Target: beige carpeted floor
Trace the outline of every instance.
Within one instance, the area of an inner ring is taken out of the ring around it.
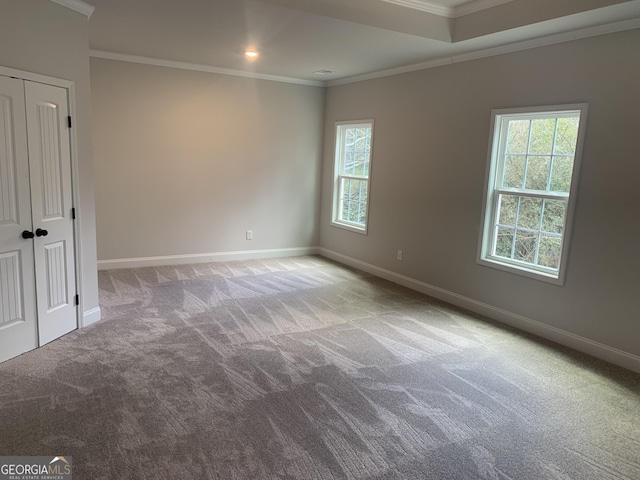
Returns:
[[[503,479],[640,479],[640,376],[581,354],[543,342],[462,311],[396,285],[316,257],[295,258],[100,272],[102,322],[0,365],[0,455],[72,455],[76,479]]]

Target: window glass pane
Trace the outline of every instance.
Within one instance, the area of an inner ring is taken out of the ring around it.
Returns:
[[[512,249],[514,237],[514,230],[501,227],[499,227],[497,231],[496,245],[495,250],[495,255],[506,258],[512,258]]]
[[[365,152],[360,151],[355,154],[354,168],[353,173],[355,175],[362,175],[362,176],[366,175],[365,171],[365,167],[367,160]]]
[[[559,268],[560,262],[562,243],[562,238],[543,235],[541,235],[540,240],[538,263],[540,265],[556,269]]]
[[[517,260],[533,264],[535,260],[538,234],[521,230],[517,230],[515,244],[514,259]]]
[[[342,173],[346,175],[369,176],[371,133],[371,128],[366,128],[345,128],[345,143],[343,155],[343,166]]]
[[[551,161],[551,157],[544,156],[544,157],[528,157],[525,189],[546,191],[549,179]]]
[[[349,217],[349,209],[350,205],[349,202],[344,202],[342,205],[342,210],[340,213],[340,220],[342,220],[346,221]]]
[[[350,200],[351,196],[350,193],[346,190],[343,200],[343,208],[342,215],[341,219],[347,221],[353,221],[357,218],[358,212],[358,202]],[[348,190],[352,190],[352,186]]]
[[[573,158],[565,157],[554,157],[551,176],[550,190],[558,192],[569,192],[571,183],[573,167]]]
[[[364,130],[366,134],[365,137],[364,148],[362,149],[363,157],[363,161],[366,165],[369,162],[370,156],[371,138],[370,134],[371,130],[372,129],[368,128]]]
[[[571,155],[575,154],[578,133],[579,121],[579,117],[572,117],[568,118],[559,118],[557,128],[555,147],[554,154],[567,154]]]
[[[366,203],[368,199],[368,185],[366,181],[360,181],[359,184],[359,198],[360,202],[362,202]]]
[[[362,225],[365,225],[366,221],[366,203],[360,202],[359,205],[358,219],[357,222],[358,223]]]
[[[515,226],[517,209],[518,205],[518,197],[510,195],[500,195],[499,214],[498,219],[498,223],[502,225]]]
[[[351,180],[347,179],[342,179],[343,184],[342,193],[342,203],[343,207],[342,218],[348,218],[349,202],[351,186]]]
[[[542,226],[543,231],[551,233],[563,233],[564,223],[565,225],[566,207],[565,202],[560,200],[552,200],[546,199],[544,202],[544,210]]]
[[[358,129],[354,129],[356,128],[350,130],[352,130],[352,142],[350,146],[354,152],[357,148],[358,140]]]
[[[349,187],[346,192],[347,198],[344,200],[349,201],[358,201],[359,199],[359,182],[356,180],[349,180]]]
[[[351,128],[347,128],[343,127],[343,128],[345,135],[345,144],[352,147],[354,142],[355,129]]]
[[[506,147],[506,153],[516,153],[525,154],[527,151],[529,137],[530,121],[528,120],[512,120],[508,122],[508,129]]]
[[[518,227],[527,229],[538,230],[540,225],[540,220],[542,205],[542,199],[534,198],[520,197],[520,205],[518,213],[518,221],[517,223]]]
[[[352,175],[354,170],[354,155],[351,151],[346,150],[344,154],[344,161],[343,174],[348,175]]]
[[[354,223],[358,223],[359,216],[358,211],[359,202],[349,202],[348,205],[348,212],[349,210],[348,216],[346,220],[347,220]]]
[[[341,181],[341,190],[340,190],[342,198],[341,197],[342,209],[340,213],[340,219],[344,219],[348,218],[348,209],[349,205],[350,189],[351,180],[342,178]]]
[[[363,223],[361,220],[361,209],[362,205],[359,201],[357,204],[357,214],[354,220],[354,222],[355,222],[359,224]]]
[[[508,188],[522,188],[524,181],[524,177],[526,158],[525,156],[507,156],[505,160],[503,182],[503,187]]]
[[[366,220],[366,205],[368,194],[367,180],[342,179],[343,184],[342,195],[343,206],[340,219],[364,225]]]
[[[529,148],[529,153],[538,154],[551,154],[552,152],[555,129],[556,121],[555,119],[537,119],[532,121],[531,132],[531,138]]]
[[[363,128],[359,128],[355,129],[355,146],[356,150],[364,150],[366,143],[366,130]]]
[[[364,180],[354,180],[352,181],[353,185],[353,190],[354,194],[352,198],[353,200],[362,202],[363,200],[362,196],[364,191],[366,194],[366,181]]]

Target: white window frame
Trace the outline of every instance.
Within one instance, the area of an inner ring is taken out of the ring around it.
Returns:
[[[368,231],[369,216],[371,192],[371,181],[374,137],[374,119],[363,119],[365,120],[343,121],[336,122],[335,133],[334,179],[333,184],[332,216],[331,225],[366,235]],[[352,175],[343,175],[344,149],[344,145],[345,139],[343,133],[345,127],[355,128],[362,127],[370,127],[371,131],[371,138],[368,176]],[[367,187],[367,195],[365,221],[364,226],[358,223],[348,221],[340,218],[340,213],[342,210],[343,204],[342,179],[351,179],[355,180],[366,181]]]
[[[577,194],[578,184],[588,112],[588,103],[564,105],[518,108],[492,110],[492,117],[481,221],[480,237],[478,247],[477,262],[485,266],[558,285],[563,285],[566,272],[571,234]],[[503,171],[508,120],[538,118],[557,118],[579,113],[579,126],[570,188],[569,193],[551,192],[540,192],[523,189],[504,188],[500,186]],[[566,212],[563,233],[559,235],[562,240],[560,263],[558,270],[517,260],[504,258],[493,254],[495,247],[499,209],[499,195],[502,193],[513,194],[517,192],[518,196],[556,200],[561,199],[566,202]]]

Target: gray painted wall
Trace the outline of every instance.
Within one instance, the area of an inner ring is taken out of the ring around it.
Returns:
[[[638,140],[640,67],[640,29],[416,72],[329,88],[326,103],[320,245],[324,248],[538,321],[636,355],[640,355],[640,318],[638,298],[640,291],[640,187],[640,144]],[[565,286],[557,286],[478,265],[476,261],[487,155],[491,108],[545,105],[588,102],[590,107],[576,210]],[[375,118],[369,233],[365,236],[330,226],[334,130],[334,121]],[[396,261],[396,250],[404,250],[404,262]]]
[[[324,97],[324,88],[273,82],[93,58],[90,63],[93,109],[93,139],[96,174],[96,197],[98,256],[100,260],[159,256],[316,246],[319,239],[318,224]],[[254,240],[246,241],[244,232],[250,228],[254,233]]]
[[[96,256],[94,178],[91,141],[91,109],[89,67],[88,24],[87,17],[48,0],[2,0],[0,7],[0,65],[6,67],[73,81],[75,85],[76,112],[75,125],[77,138],[79,197],[75,201],[79,212],[78,223],[81,238],[82,282],[80,286],[81,304],[85,312],[98,307],[98,295],[96,265]]]

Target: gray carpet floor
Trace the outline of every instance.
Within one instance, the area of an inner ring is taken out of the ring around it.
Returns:
[[[292,258],[99,272],[103,322],[70,334],[42,348],[0,364],[0,455],[72,455],[76,479],[491,479],[640,479],[640,375],[528,336],[404,288],[317,257]]]

